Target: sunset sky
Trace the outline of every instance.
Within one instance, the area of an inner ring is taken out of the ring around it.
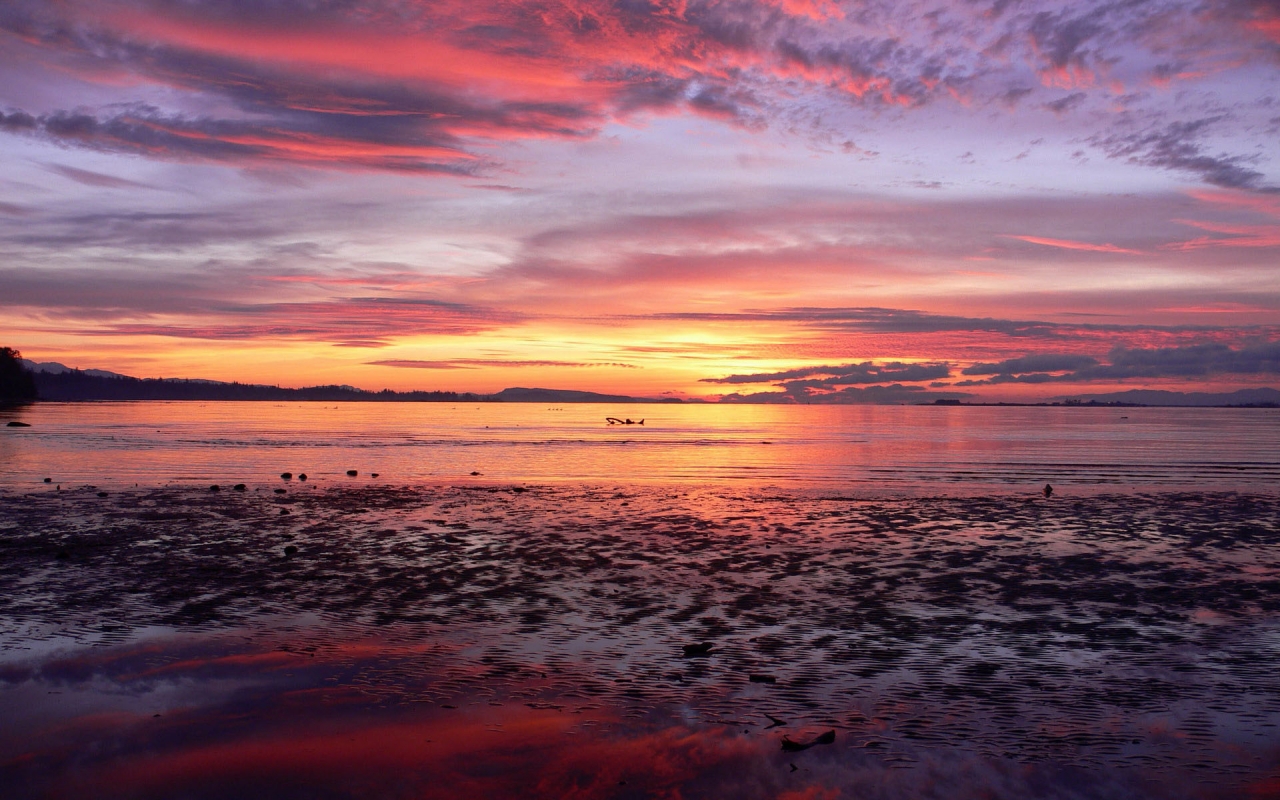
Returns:
[[[0,15],[0,341],[30,358],[146,376],[488,392],[519,385],[706,398],[767,392],[790,399],[850,402],[920,400],[963,392],[976,399],[1033,399],[1138,388],[1219,391],[1280,384],[1280,4],[1273,0],[1134,0],[1130,2],[737,0],[6,0]]]

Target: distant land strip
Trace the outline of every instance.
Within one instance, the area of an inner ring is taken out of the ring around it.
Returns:
[[[298,388],[193,379],[165,378],[138,378],[101,370],[78,370],[54,362],[39,363],[23,360],[23,364],[33,375],[39,400],[58,402],[91,401],[153,401],[176,400],[220,401],[345,401],[368,402],[525,402],[548,403],[701,403],[706,401],[627,396],[576,390],[512,387],[493,394],[445,391],[370,391],[347,385],[327,385]],[[955,400],[923,401],[917,405],[972,406],[1129,406],[1280,408],[1280,389],[1254,388],[1225,393],[1183,392],[1138,389],[1104,394],[1087,394],[1038,403],[966,402]],[[758,395],[732,402],[798,402],[793,398],[779,392],[776,401]],[[814,397],[812,404],[821,404],[825,401]]]
[[[582,403],[596,402],[631,403],[683,402],[678,399],[658,399],[570,390],[526,388],[509,388],[495,394],[445,391],[370,391],[347,385],[327,385],[299,388],[285,388],[267,385],[192,379],[139,378],[98,370],[71,369],[59,364],[44,364],[26,361],[24,365],[33,375],[39,400],[59,402],[75,401],[174,400],[227,401],[343,401],[386,402],[537,402]]]

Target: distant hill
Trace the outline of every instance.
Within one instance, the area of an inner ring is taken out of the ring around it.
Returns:
[[[1085,402],[1094,401],[1099,403],[1116,402],[1139,405],[1162,406],[1201,406],[1205,407],[1240,406],[1254,406],[1275,407],[1280,406],[1280,391],[1272,388],[1240,389],[1231,393],[1179,392],[1160,390],[1132,390],[1111,393],[1076,395],[1061,399],[1081,400]]]
[[[536,388],[523,388],[518,387],[505,389],[488,397],[503,402],[578,403],[681,403],[679,398],[664,398],[660,399],[604,394],[585,391]]]
[[[79,371],[86,375],[107,378],[120,378],[129,377],[118,373],[96,369],[78,370],[57,362],[34,362],[27,359],[21,359],[22,365],[28,370],[33,373],[61,374]]]

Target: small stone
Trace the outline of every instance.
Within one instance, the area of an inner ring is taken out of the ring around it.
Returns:
[[[232,487],[236,491],[242,492],[246,491],[246,484],[242,483],[237,484]]]
[[[304,473],[303,473],[298,476],[299,481],[305,481],[308,479],[306,474]]]
[[[17,421],[9,421],[7,424],[8,427],[31,427],[30,423],[25,423]]]
[[[281,508],[279,514],[282,515],[289,515],[291,512],[287,509]]]
[[[219,485],[215,484],[211,485],[209,491],[212,492],[220,492],[221,488]]]
[[[101,491],[97,493],[97,497],[103,498],[107,497],[108,493],[104,491]]]
[[[757,683],[776,684],[777,680],[775,676],[762,674],[749,674],[749,681],[753,683]]]
[[[282,488],[276,488],[275,490],[274,488],[274,493],[279,494],[286,494],[287,492],[288,491]]]
[[[684,657],[699,657],[709,655],[714,645],[709,642],[701,642],[703,643],[684,645],[682,648]]]
[[[291,558],[299,552],[299,548],[294,545],[289,545],[284,548],[284,553],[286,558]]]
[[[346,471],[346,475],[350,477],[354,477],[358,475],[358,471],[353,469]]]
[[[835,739],[835,731],[831,730],[816,737],[808,742],[795,742],[784,736],[781,743],[781,750],[789,752],[794,752],[806,750],[817,745],[825,745],[834,743]]]
[[[371,477],[373,478],[377,478],[379,477],[379,473],[371,473]]]
[[[280,476],[285,481],[292,480],[293,476],[292,472],[283,472]]]
[[[52,479],[47,477],[43,479],[43,482],[47,484],[52,483]]]
[[[473,471],[469,474],[472,476],[479,476],[482,474],[481,473],[477,471]]]

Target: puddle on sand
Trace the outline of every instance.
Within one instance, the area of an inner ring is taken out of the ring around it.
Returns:
[[[1190,786],[1167,768],[1183,756],[1175,751],[1145,757],[1135,747],[1126,770],[1114,765],[1029,761],[895,738],[882,722],[838,729],[834,741],[794,752],[782,749],[783,737],[806,744],[822,733],[820,727],[792,725],[752,713],[749,719],[709,721],[688,707],[657,705],[643,710],[590,701],[578,690],[591,665],[545,672],[545,664],[487,664],[450,642],[419,644],[387,638],[341,641],[326,630],[301,629],[283,639],[274,635],[182,634],[125,645],[71,649],[38,663],[8,663],[0,689],[5,708],[16,712],[0,725],[0,779],[9,797],[220,798],[267,796],[280,798],[735,797],[977,798],[1074,797],[1226,798],[1252,791],[1255,797],[1275,796],[1266,784],[1223,786],[1207,780]],[[896,712],[922,714],[927,710],[903,705]]]

